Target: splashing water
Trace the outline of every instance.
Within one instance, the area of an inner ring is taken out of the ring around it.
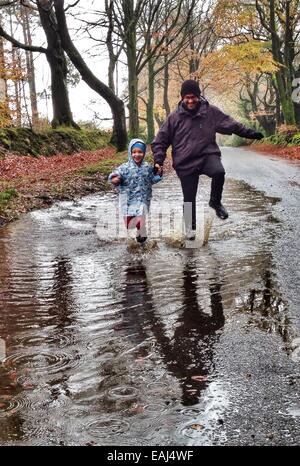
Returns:
[[[204,235],[203,239],[202,246],[206,246],[208,243],[212,227],[213,223],[214,215],[214,213],[211,208],[206,216],[205,214],[204,223]]]

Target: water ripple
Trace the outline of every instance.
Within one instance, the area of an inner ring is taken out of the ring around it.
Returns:
[[[95,419],[90,422],[86,423],[82,429],[84,431],[88,431],[89,435],[95,437],[99,439],[104,438],[108,438],[113,435],[117,435],[121,434],[126,433],[130,430],[130,425],[127,421],[118,419],[108,419],[98,418],[100,419]]]
[[[19,395],[16,397],[12,398],[8,400],[0,396],[0,418],[2,418],[13,415],[24,409],[24,408],[28,408],[30,405],[29,401],[26,396],[23,396]]]
[[[73,355],[65,353],[57,353],[55,354],[43,352],[38,352],[36,353],[17,353],[13,354],[6,358],[3,362],[6,366],[19,368],[22,369],[34,370],[34,374],[54,374],[72,368],[78,367],[81,362],[81,357],[78,355]]]

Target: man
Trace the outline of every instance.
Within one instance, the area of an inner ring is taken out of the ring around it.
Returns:
[[[187,80],[182,83],[181,92],[181,100],[177,109],[168,116],[151,145],[154,157],[154,164],[157,169],[161,169],[165,159],[168,147],[172,145],[173,166],[181,182],[185,206],[191,202],[191,215],[187,215],[188,209],[184,209],[186,233],[187,239],[194,240],[196,231],[196,198],[199,176],[204,174],[212,179],[209,206],[215,210],[218,217],[222,219],[228,218],[228,212],[221,202],[225,175],[225,171],[221,161],[221,153],[216,141],[216,133],[231,135],[233,133],[249,139],[262,139],[264,134],[252,130],[239,123],[216,107],[209,104],[207,100],[202,97],[198,83],[193,80]]]

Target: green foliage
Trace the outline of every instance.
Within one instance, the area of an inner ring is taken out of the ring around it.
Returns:
[[[224,139],[223,144],[225,146],[237,147],[249,145],[251,140],[240,137],[237,135],[234,134]]]
[[[104,147],[108,145],[111,135],[110,133],[96,129],[82,129],[78,130],[70,128],[62,127],[54,129],[49,128],[37,131],[27,128],[11,127],[0,129],[0,152],[7,150],[24,155],[38,156],[41,155],[46,156],[58,153],[64,153],[71,154],[83,150],[93,151]]]
[[[265,139],[264,138],[264,143],[267,144],[271,144],[278,145],[284,147],[286,147],[288,143],[286,139],[286,136],[282,134],[277,133]]]
[[[113,158],[106,159],[95,164],[91,164],[79,172],[87,175],[92,175],[96,173],[100,173],[103,175],[108,176],[113,170],[115,168],[128,160],[127,152],[121,152],[116,154]],[[151,164],[153,164],[153,158],[152,154],[146,154],[146,161]]]
[[[11,188],[4,191],[0,192],[0,205],[6,204],[10,199],[18,196],[18,193],[16,189],[12,188]]]
[[[293,135],[290,135],[277,133],[265,139],[264,138],[264,143],[267,144],[271,144],[278,145],[282,147],[300,146],[300,133],[297,133]]]
[[[221,144],[221,145],[235,147],[245,146],[250,145],[254,141],[249,139],[241,137],[235,134],[233,134],[230,136],[222,137]],[[254,121],[241,118],[238,118],[238,121],[245,125],[248,128],[250,128],[256,131],[261,131],[261,128],[258,128],[256,122]]]
[[[300,133],[296,133],[298,134],[295,134],[292,138],[291,144],[290,145],[296,146],[300,146]]]
[[[106,159],[95,164],[92,164],[86,167],[82,170],[79,172],[88,175],[92,175],[96,173],[100,173],[106,176],[108,176],[112,171],[115,168],[119,165],[127,161],[127,153],[117,153],[115,157],[107,159]]]

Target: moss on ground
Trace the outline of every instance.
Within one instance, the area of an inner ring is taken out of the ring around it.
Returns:
[[[98,173],[107,176],[112,172],[112,170],[123,163],[127,162],[128,158],[127,152],[121,152],[116,154],[113,158],[108,158],[95,164],[88,165],[84,169],[80,170],[80,174],[92,175]],[[153,156],[149,154],[146,155],[146,160],[149,164],[153,164]]]
[[[18,196],[18,194],[17,190],[13,188],[9,188],[9,189],[0,192],[0,206],[3,205],[4,205],[13,198]]]
[[[65,153],[70,154],[84,150],[91,151],[100,149],[108,145],[111,137],[111,133],[95,129],[82,129],[78,130],[71,128],[62,127],[55,129],[48,129],[37,131],[28,128],[12,127],[10,128],[4,128],[0,129],[0,155],[4,156],[7,151],[13,152],[22,155],[30,155],[36,157],[40,155],[45,156],[53,155],[59,153]]]
[[[106,176],[108,176],[114,168],[123,163],[127,161],[127,153],[118,153],[112,158],[108,158],[95,164],[87,165],[84,169],[80,170],[81,175],[82,174],[91,175],[98,173],[100,173]]]

